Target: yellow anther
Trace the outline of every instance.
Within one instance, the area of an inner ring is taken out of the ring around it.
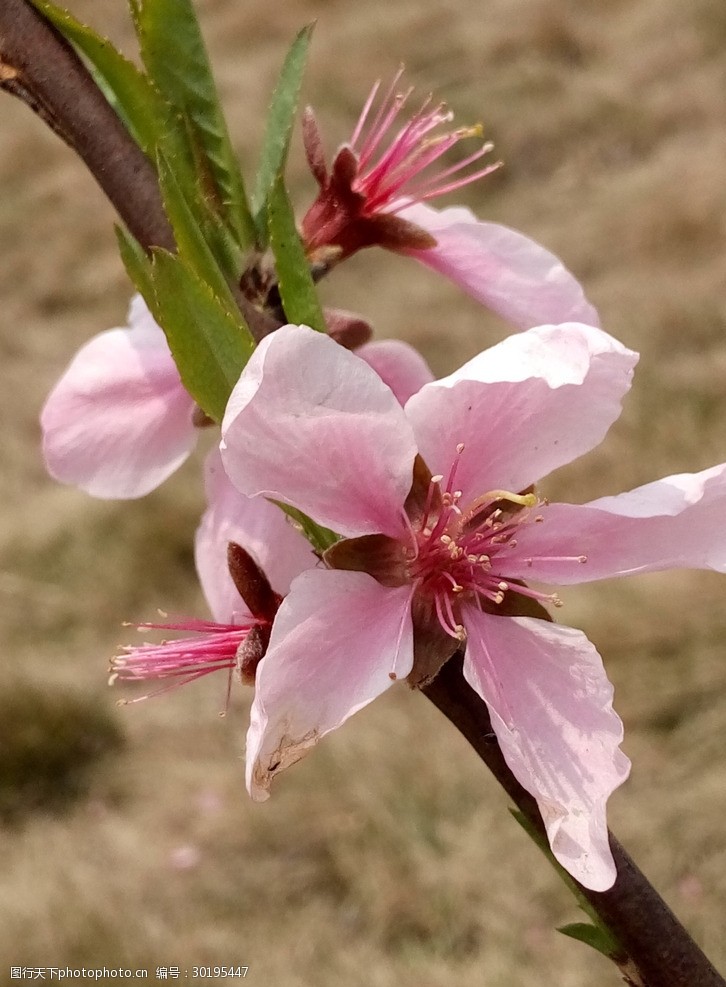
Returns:
[[[458,443],[456,447],[456,451],[459,455],[463,452],[465,447],[464,443]]]
[[[443,479],[443,475],[442,474],[438,474],[433,476],[432,475],[430,483],[435,484],[436,484],[440,483]]]

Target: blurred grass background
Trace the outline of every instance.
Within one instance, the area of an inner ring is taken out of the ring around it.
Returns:
[[[200,455],[160,490],[135,503],[103,503],[55,485],[42,471],[37,416],[45,394],[79,345],[95,331],[123,323],[130,289],[115,251],[111,210],[80,163],[26,108],[4,95],[0,99],[0,351],[3,367],[0,490],[0,617],[4,662],[0,685],[0,837],[3,849],[0,964],[158,967],[248,963],[249,982],[267,987],[393,987],[609,985],[617,978],[605,960],[551,930],[578,917],[570,897],[506,813],[506,800],[463,741],[422,697],[395,688],[280,780],[269,804],[253,806],[244,795],[242,753],[249,695],[237,691],[225,720],[222,678],[119,711],[106,684],[106,659],[130,634],[121,621],[150,619],[158,606],[176,613],[201,613],[190,544],[201,508]],[[305,89],[332,149],[349,134],[371,82],[406,63],[409,81],[448,100],[460,125],[482,120],[506,168],[460,196],[481,216],[519,228],[556,251],[582,280],[605,328],[644,354],[623,416],[601,448],[548,481],[546,493],[575,502],[726,460],[726,126],[726,5],[723,0],[582,0],[461,2],[312,0],[277,3],[200,0],[199,9],[237,146],[251,176],[265,108],[285,48],[302,23],[318,18]],[[585,629],[605,657],[634,765],[632,779],[611,800],[610,824],[716,963],[726,968],[726,757],[726,582],[712,574],[680,572],[568,590],[558,618]],[[504,336],[508,329],[443,281],[406,260],[371,252],[344,265],[324,287],[326,299],[366,314],[381,336],[402,336],[421,348],[439,374]],[[74,0],[73,10],[134,52],[124,3]],[[301,211],[315,194],[296,139],[289,182]]]

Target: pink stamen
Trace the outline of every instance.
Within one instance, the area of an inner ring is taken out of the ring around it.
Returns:
[[[374,84],[362,110],[350,141],[350,146],[354,149],[365,123],[380,86],[380,80],[377,80]]]
[[[237,653],[252,627],[260,622],[248,617],[244,624],[219,624],[212,621],[193,619],[166,623],[156,622],[145,622],[138,625],[138,630],[161,629],[197,633],[200,637],[165,640],[158,644],[149,643],[123,647],[122,652],[111,660],[110,684],[118,680],[133,681],[174,679],[168,686],[132,700],[121,700],[124,704],[159,695],[217,671],[228,669],[230,677],[237,664]]]
[[[438,619],[441,626],[448,635],[458,639],[459,635],[453,620],[449,622],[448,616],[445,615],[442,609],[441,595],[437,593],[434,597],[435,608]]]
[[[431,509],[433,504],[433,500],[435,489],[438,488],[440,479],[439,477],[432,477],[428,489],[426,503],[425,501],[423,516],[421,522],[421,529],[423,530],[427,527]]]
[[[412,586],[406,606],[402,612],[402,618],[400,622],[395,646],[393,663],[389,672],[389,676],[392,680],[396,680],[398,676],[396,672],[396,666],[401,650],[401,644],[405,626],[409,617],[412,602],[416,589],[416,583]]]

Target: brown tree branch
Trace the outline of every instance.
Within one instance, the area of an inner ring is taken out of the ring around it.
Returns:
[[[164,213],[155,171],[128,133],[69,44],[58,33],[27,0],[0,0],[0,87],[22,99],[80,155],[130,231],[147,250],[154,245],[174,249],[173,233]],[[603,894],[582,889],[584,895],[627,952],[647,987],[726,987],[723,980],[614,837],[610,840],[619,876],[613,888]],[[519,785],[507,766],[493,735],[486,706],[466,683],[462,674],[460,657],[453,658],[423,692],[463,734],[513,800],[532,823],[542,830],[541,818],[534,799]]]
[[[129,135],[113,108],[109,104],[74,50],[51,24],[27,0],[0,0],[0,86],[27,103],[83,160],[129,230],[146,250],[153,245],[174,249],[174,238],[163,208],[159,187],[153,166]]]
[[[605,892],[596,892],[580,887],[582,893],[617,939],[635,964],[647,987],[724,987],[725,982],[614,836],[610,834],[610,842],[618,874],[614,887]],[[493,733],[486,705],[466,682],[462,673],[462,657],[458,654],[446,664],[435,679],[422,690],[430,701],[449,719],[468,741],[516,805],[540,832],[544,834],[544,826],[535,800],[518,782],[508,767]]]

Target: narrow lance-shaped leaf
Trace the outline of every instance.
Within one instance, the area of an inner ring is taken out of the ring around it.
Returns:
[[[153,287],[151,260],[139,243],[124,227],[115,226],[115,232],[121,258],[129,277],[146,302],[153,315],[155,307],[155,295]]]
[[[221,420],[227,399],[253,348],[249,340],[242,336],[234,319],[206,284],[200,280],[181,259],[164,251],[154,250],[153,260],[124,228],[115,227],[121,256],[129,276],[143,297],[156,322],[163,328],[183,384],[200,406],[214,419]]]
[[[241,246],[249,246],[255,240],[255,230],[238,162],[233,150],[201,33],[191,0],[145,0],[135,6],[135,20],[144,64],[154,84],[190,126],[189,142],[194,152],[204,158],[208,174],[199,177],[209,179],[211,186],[205,190],[212,199],[215,208],[234,232]]]
[[[165,209],[170,221],[179,253],[184,260],[223,302],[230,312],[237,312],[239,325],[249,336],[249,331],[244,323],[227,280],[217,260],[176,176],[173,166],[164,153],[160,151],[157,164],[160,183]]]
[[[250,338],[240,330],[235,318],[207,284],[178,256],[156,248],[153,252],[152,275],[155,298],[153,313],[164,330],[183,384],[204,411],[215,421],[221,422],[229,396],[253,350]]]
[[[280,174],[273,184],[268,203],[268,218],[271,247],[275,258],[279,289],[286,317],[291,323],[304,324],[319,331],[326,331],[325,320],[301,239],[297,230],[294,213],[284,185],[283,178]]]
[[[143,150],[152,155],[156,144],[158,124],[163,113],[161,97],[144,74],[106,39],[76,19],[67,11],[46,0],[31,0],[34,4],[63,35],[87,58],[98,81],[124,122]]]
[[[260,245],[264,247],[267,243],[268,231],[267,213],[269,196],[274,182],[284,169],[295,119],[307,53],[314,25],[310,23],[299,32],[287,54],[273,95],[267,117],[266,126],[252,201]]]

